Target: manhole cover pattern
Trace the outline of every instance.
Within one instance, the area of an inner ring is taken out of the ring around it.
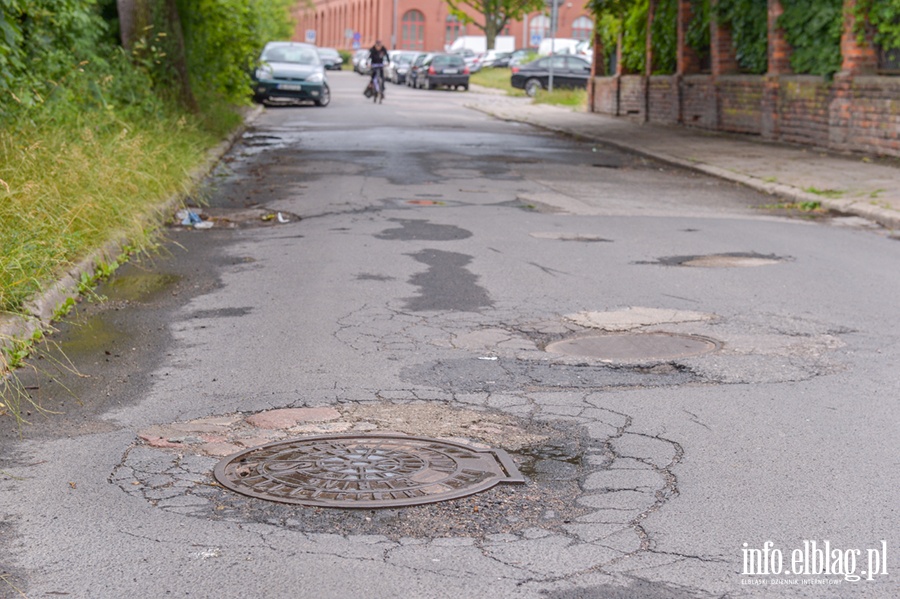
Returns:
[[[386,435],[347,436],[347,435],[310,437],[274,443],[251,449],[226,457],[215,468],[215,478],[225,487],[240,494],[277,502],[312,506],[346,508],[390,508],[432,503],[466,496],[486,490],[502,482],[523,483],[524,479],[507,453],[494,449],[484,450],[446,441],[417,437]]]
[[[674,359],[707,353],[718,349],[719,344],[711,339],[699,336],[667,333],[636,333],[577,337],[551,343],[546,348],[547,352],[576,356],[587,357],[609,361],[634,362]]]

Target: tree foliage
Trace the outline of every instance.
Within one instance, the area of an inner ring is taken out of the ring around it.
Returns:
[[[289,38],[293,30],[289,14],[294,0],[106,0],[0,0],[0,116],[38,111],[52,100],[72,102],[83,106],[120,107],[144,103],[155,107],[160,97],[172,96],[173,84],[183,82],[199,96],[234,103],[246,102],[249,91],[249,72],[263,44],[272,39]],[[127,52],[117,43],[119,22],[117,11],[119,3],[148,9],[148,16],[134,32],[135,37]]]
[[[874,42],[885,50],[900,49],[900,0],[857,0],[855,12],[857,32],[862,36],[860,42],[864,40],[864,28],[868,25],[874,29]]]
[[[781,0],[784,11],[778,22],[778,26],[784,30],[786,40],[793,47],[790,60],[792,69],[795,73],[820,75],[829,77],[840,69],[842,60],[840,43],[843,29],[843,0]]]
[[[511,21],[521,20],[525,14],[545,8],[544,0],[446,0],[450,13],[458,18],[462,23],[474,25],[485,33],[488,50],[494,48],[495,39]],[[472,17],[473,12],[479,16]]]
[[[764,74],[768,69],[768,5],[767,0],[719,0],[714,9],[713,16],[721,23],[728,25],[731,30],[737,61],[743,71],[754,74]]]

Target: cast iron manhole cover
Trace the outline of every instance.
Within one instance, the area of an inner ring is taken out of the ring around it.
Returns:
[[[637,362],[674,359],[707,353],[716,350],[719,346],[714,340],[699,336],[657,332],[655,333],[639,333],[586,336],[567,339],[551,343],[546,348],[547,352],[576,356],[586,357],[615,362]]]
[[[447,441],[397,435],[335,435],[310,437],[273,443],[243,451],[225,458],[215,468],[215,478],[228,489],[244,495],[283,503],[336,508],[390,508],[432,503],[463,497],[486,490],[501,482],[524,483],[524,479],[507,453],[501,450],[483,450]]]

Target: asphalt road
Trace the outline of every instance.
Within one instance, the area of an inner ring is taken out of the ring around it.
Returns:
[[[22,382],[50,413],[34,413],[22,434],[5,424],[0,482],[1,596],[26,597],[518,598],[897,597],[898,431],[900,245],[882,231],[851,218],[787,219],[767,210],[771,198],[725,183],[468,110],[475,93],[390,87],[382,106],[364,100],[364,78],[345,72],[332,75],[332,105],[270,107],[226,156],[197,198],[214,228],[195,231],[173,225],[159,254],[130,264],[97,291],[106,301],[84,301],[22,375]],[[525,485],[505,482],[466,498],[411,507],[355,510],[288,505],[240,495],[216,484],[211,472],[224,454],[272,441],[311,435],[389,433],[444,439],[506,450],[525,477]]]

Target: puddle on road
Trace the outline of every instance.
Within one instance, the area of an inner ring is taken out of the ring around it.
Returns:
[[[105,296],[112,301],[141,301],[150,299],[161,293],[171,290],[182,278],[178,275],[153,273],[135,273],[137,274],[116,275],[98,288],[98,293]]]
[[[73,322],[65,340],[61,345],[61,351],[76,364],[82,356],[92,356],[101,355],[105,352],[114,353],[114,349],[122,345],[129,338],[125,333],[114,326],[106,317],[106,313],[100,313],[78,321]]]

